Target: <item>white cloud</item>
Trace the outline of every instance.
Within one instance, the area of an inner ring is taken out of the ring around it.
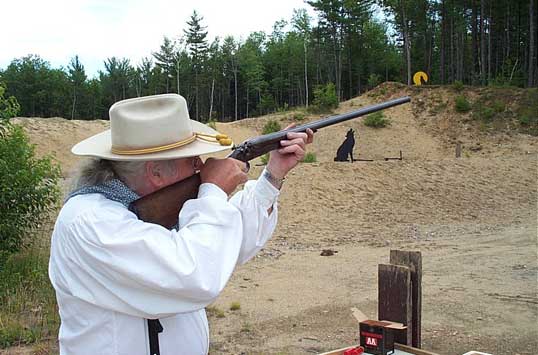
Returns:
[[[112,56],[129,58],[133,64],[137,64],[143,57],[151,56],[152,52],[158,50],[164,36],[176,39],[181,36],[188,20],[194,9],[203,17],[211,38],[231,35],[245,38],[250,32],[262,30],[270,32],[275,21],[283,18],[290,19],[294,8],[309,8],[302,0],[250,0],[222,1],[200,0],[196,1],[170,0],[2,0],[1,8],[3,15],[0,24],[0,33],[4,34],[0,40],[0,68],[5,68],[14,58],[18,58],[31,54],[37,54],[51,63],[53,67],[66,66],[74,55],[78,55],[89,74],[95,74],[97,70],[103,69],[102,61]]]

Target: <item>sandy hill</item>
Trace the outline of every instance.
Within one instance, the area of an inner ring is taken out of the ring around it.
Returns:
[[[454,111],[454,97],[459,94],[449,87],[416,87],[412,88],[396,83],[384,83],[366,94],[341,103],[335,114],[343,113],[394,98],[409,95],[413,102],[384,111],[384,115],[390,119],[391,124],[388,128],[378,129],[366,127],[358,118],[317,132],[316,141],[309,150],[316,154],[318,162],[332,162],[338,147],[343,140],[348,129],[353,128],[356,134],[355,158],[382,160],[385,157],[397,157],[401,150],[405,160],[434,160],[454,157],[456,143],[461,142],[464,156],[508,156],[536,152],[537,146],[537,138],[508,129],[496,129],[492,131],[470,118],[471,114],[462,114]],[[37,148],[38,154],[53,154],[66,174],[71,170],[77,161],[69,152],[71,146],[77,142],[109,127],[108,121],[98,120],[90,121],[68,120],[60,118],[17,118],[13,120],[23,125]],[[228,123],[218,123],[218,129],[232,136],[235,142],[241,142],[247,138],[261,134],[263,126],[268,120],[277,120],[283,128],[291,123],[301,124],[322,117],[322,115],[309,115],[296,111],[290,111]],[[514,102],[524,90],[512,89],[499,89],[497,96],[503,97],[505,101]],[[463,92],[472,99],[489,94],[488,89],[474,88],[466,88]]]

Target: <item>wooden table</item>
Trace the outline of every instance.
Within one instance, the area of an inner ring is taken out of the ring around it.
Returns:
[[[399,344],[395,343],[395,352],[391,355],[440,355],[435,353],[419,349],[404,345]],[[344,351],[348,350],[353,348],[355,346],[350,346],[352,347],[348,347],[319,354],[320,355],[343,355]],[[363,353],[363,355],[371,355],[368,353]]]

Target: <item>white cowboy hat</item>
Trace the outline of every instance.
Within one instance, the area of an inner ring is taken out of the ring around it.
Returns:
[[[213,153],[231,148],[232,142],[228,137],[197,121],[190,120],[186,102],[182,96],[175,94],[158,95],[134,98],[120,101],[111,106],[109,113],[110,119],[110,129],[79,142],[72,148],[72,152],[76,155],[97,157],[109,160],[123,161],[144,160],[165,160],[189,157]]]

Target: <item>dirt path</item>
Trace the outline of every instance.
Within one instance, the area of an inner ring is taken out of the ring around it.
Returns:
[[[355,305],[374,318],[377,310],[377,264],[387,262],[390,248],[422,250],[424,263],[423,294],[423,329],[424,347],[445,354],[460,354],[473,349],[499,354],[535,354],[538,348],[537,335],[538,298],[536,281],[538,276],[536,206],[537,159],[534,155],[521,160],[492,161],[485,159],[466,161],[454,160],[406,163],[348,164],[328,163],[301,167],[288,181],[281,200],[281,223],[272,240],[258,258],[240,268],[215,307],[226,311],[232,302],[241,302],[240,312],[227,311],[225,318],[211,318],[214,354],[258,353],[263,354],[304,354],[338,348],[354,342],[356,327],[349,309]],[[343,187],[330,190],[325,184],[331,184],[330,174],[339,173],[338,183]],[[319,256],[322,249],[333,249],[339,252],[331,257]]]

